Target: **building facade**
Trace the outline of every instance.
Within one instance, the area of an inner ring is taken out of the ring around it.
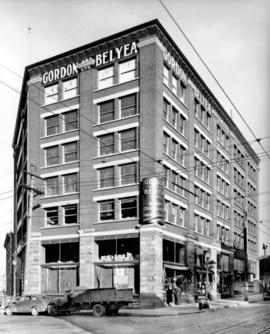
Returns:
[[[238,284],[258,277],[257,244],[257,204],[259,159],[235,124],[160,23],[155,20],[26,67],[14,136],[15,198],[15,217],[17,293],[28,291],[48,293],[58,293],[77,285],[92,287],[129,287],[142,296],[152,294],[162,299],[167,285],[173,283],[180,286],[184,297],[204,293],[206,282],[212,295],[232,295]]]

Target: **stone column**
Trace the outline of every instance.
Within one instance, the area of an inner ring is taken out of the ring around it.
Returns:
[[[86,230],[81,230],[79,231],[80,237],[80,285],[85,287],[92,288],[95,286],[94,279],[95,281],[94,262],[96,261],[97,257],[94,239],[93,232],[95,231],[92,229],[84,229]]]
[[[149,224],[140,226],[140,298],[152,298],[152,305],[156,304],[163,299],[163,227],[157,224]]]
[[[30,247],[29,256],[29,265],[27,271],[25,273],[24,294],[37,294],[42,292],[41,289],[41,265],[40,267],[41,248],[40,233],[32,233],[31,236],[28,247]]]
[[[211,284],[210,293],[213,297],[215,300],[217,297],[217,283],[218,279],[217,270],[217,249],[213,248],[211,248],[210,251],[210,259],[209,259],[211,271],[215,272],[214,273],[214,278],[212,283]],[[210,263],[213,262],[213,264]]]

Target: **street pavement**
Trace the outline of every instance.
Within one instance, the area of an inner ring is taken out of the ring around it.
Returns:
[[[188,304],[174,305],[167,307],[152,309],[120,309],[119,316],[109,317],[97,318],[89,311],[71,315],[54,317],[44,316],[33,317],[30,315],[20,315],[6,316],[0,313],[0,334],[4,333],[29,334],[82,334],[91,333],[120,334],[139,333],[156,334],[160,333],[164,334],[193,333],[207,333],[206,328],[212,329],[211,333],[236,333],[234,327],[230,327],[229,331],[224,331],[230,323],[235,324],[239,322],[240,326],[247,326],[244,333],[258,333],[255,331],[249,331],[250,327],[249,320],[254,317],[253,325],[257,322],[257,328],[261,328],[258,318],[264,321],[264,328],[268,328],[270,324],[270,303],[266,304],[262,303],[250,304],[248,302],[232,300],[219,300],[214,302],[209,302],[210,308],[199,310],[198,304]],[[270,333],[270,325],[269,330],[261,333]],[[237,326],[238,334],[242,333]]]

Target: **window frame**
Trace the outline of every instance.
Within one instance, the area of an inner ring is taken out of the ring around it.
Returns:
[[[78,141],[73,141],[75,142],[71,142],[63,144],[63,162],[65,163],[69,163],[73,162],[78,161]],[[68,153],[66,152],[66,148],[72,145],[76,145],[76,150],[72,151]],[[75,159],[69,160],[66,159],[66,156],[69,155],[75,155],[76,153],[76,155]]]
[[[137,164],[136,162],[132,162],[134,163],[129,163],[120,165],[120,184],[123,185],[127,185],[134,184],[138,182],[137,177],[138,177]],[[134,173],[123,174],[123,168],[126,168],[128,166],[134,166]],[[128,182],[123,182],[124,179],[125,181],[125,177],[127,180],[131,179],[131,177],[133,174],[132,181],[133,182],[127,181]]]
[[[138,198],[135,196],[131,196],[133,197],[129,197],[121,198],[120,201],[120,218],[123,219],[131,219],[138,218]],[[134,200],[135,204],[136,205],[128,208],[123,208],[123,202],[126,201],[128,201],[125,203],[131,203],[130,200]],[[135,210],[135,214],[130,216],[123,216],[123,211],[129,211],[131,210]]]
[[[137,63],[136,58],[132,58],[124,61],[120,62],[119,63],[119,83],[123,83],[134,80],[136,77]],[[125,71],[122,71],[122,67],[123,67],[128,64],[134,64],[134,66],[130,66],[132,67],[130,69],[128,65],[126,70],[125,68]]]
[[[107,221],[111,221],[115,219],[115,202],[112,198],[111,200],[107,200],[98,202],[98,208],[99,220],[100,222]],[[109,210],[101,210],[101,205],[105,205],[106,204],[112,204],[112,208]],[[102,219],[102,213],[109,213],[111,212],[112,214],[112,218],[106,219]]]
[[[65,174],[61,177],[63,177],[63,194],[73,194],[78,192],[78,173],[68,173],[70,174]],[[76,182],[70,184],[69,182],[66,182],[68,177],[74,177],[75,175],[76,181]],[[73,187],[73,186],[75,187],[74,191],[70,191],[66,190],[70,187]]]
[[[64,225],[78,224],[78,205],[76,202],[75,204],[71,204],[65,205],[63,207],[63,221]],[[67,217],[76,217],[76,222],[67,222]],[[72,208],[76,208],[76,213],[71,214],[67,214],[67,212],[65,211],[72,209]]]
[[[111,188],[115,186],[115,173],[114,166],[110,166],[106,167],[98,169],[98,171],[99,189],[102,189]],[[106,172],[107,174],[109,170],[110,171],[109,176],[106,176]]]
[[[110,87],[112,87],[114,84],[114,65],[110,65],[110,66],[105,67],[98,70],[97,77],[97,88],[100,89],[104,89]],[[100,76],[106,73],[107,70],[108,72],[107,76]]]

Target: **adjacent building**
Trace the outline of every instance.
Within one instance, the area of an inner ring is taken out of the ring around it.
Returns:
[[[214,297],[232,295],[244,281],[258,279],[258,227],[258,210],[257,206],[259,158],[238,128],[158,20],[154,20],[26,67],[13,141],[14,155],[15,220],[14,227],[16,257],[16,293],[26,292],[59,293],[74,286],[133,288],[134,293],[162,298],[167,285],[173,282],[181,287],[183,296],[194,296],[205,292],[205,284]]]
[[[4,284],[4,280],[3,283],[3,291],[5,291],[8,297],[9,296],[13,296],[14,290],[13,291],[14,277],[14,269],[13,271],[14,265],[14,233],[10,232],[6,234],[5,242],[4,243],[4,247],[6,250],[6,269],[5,278],[6,276],[5,283],[5,287]]]

